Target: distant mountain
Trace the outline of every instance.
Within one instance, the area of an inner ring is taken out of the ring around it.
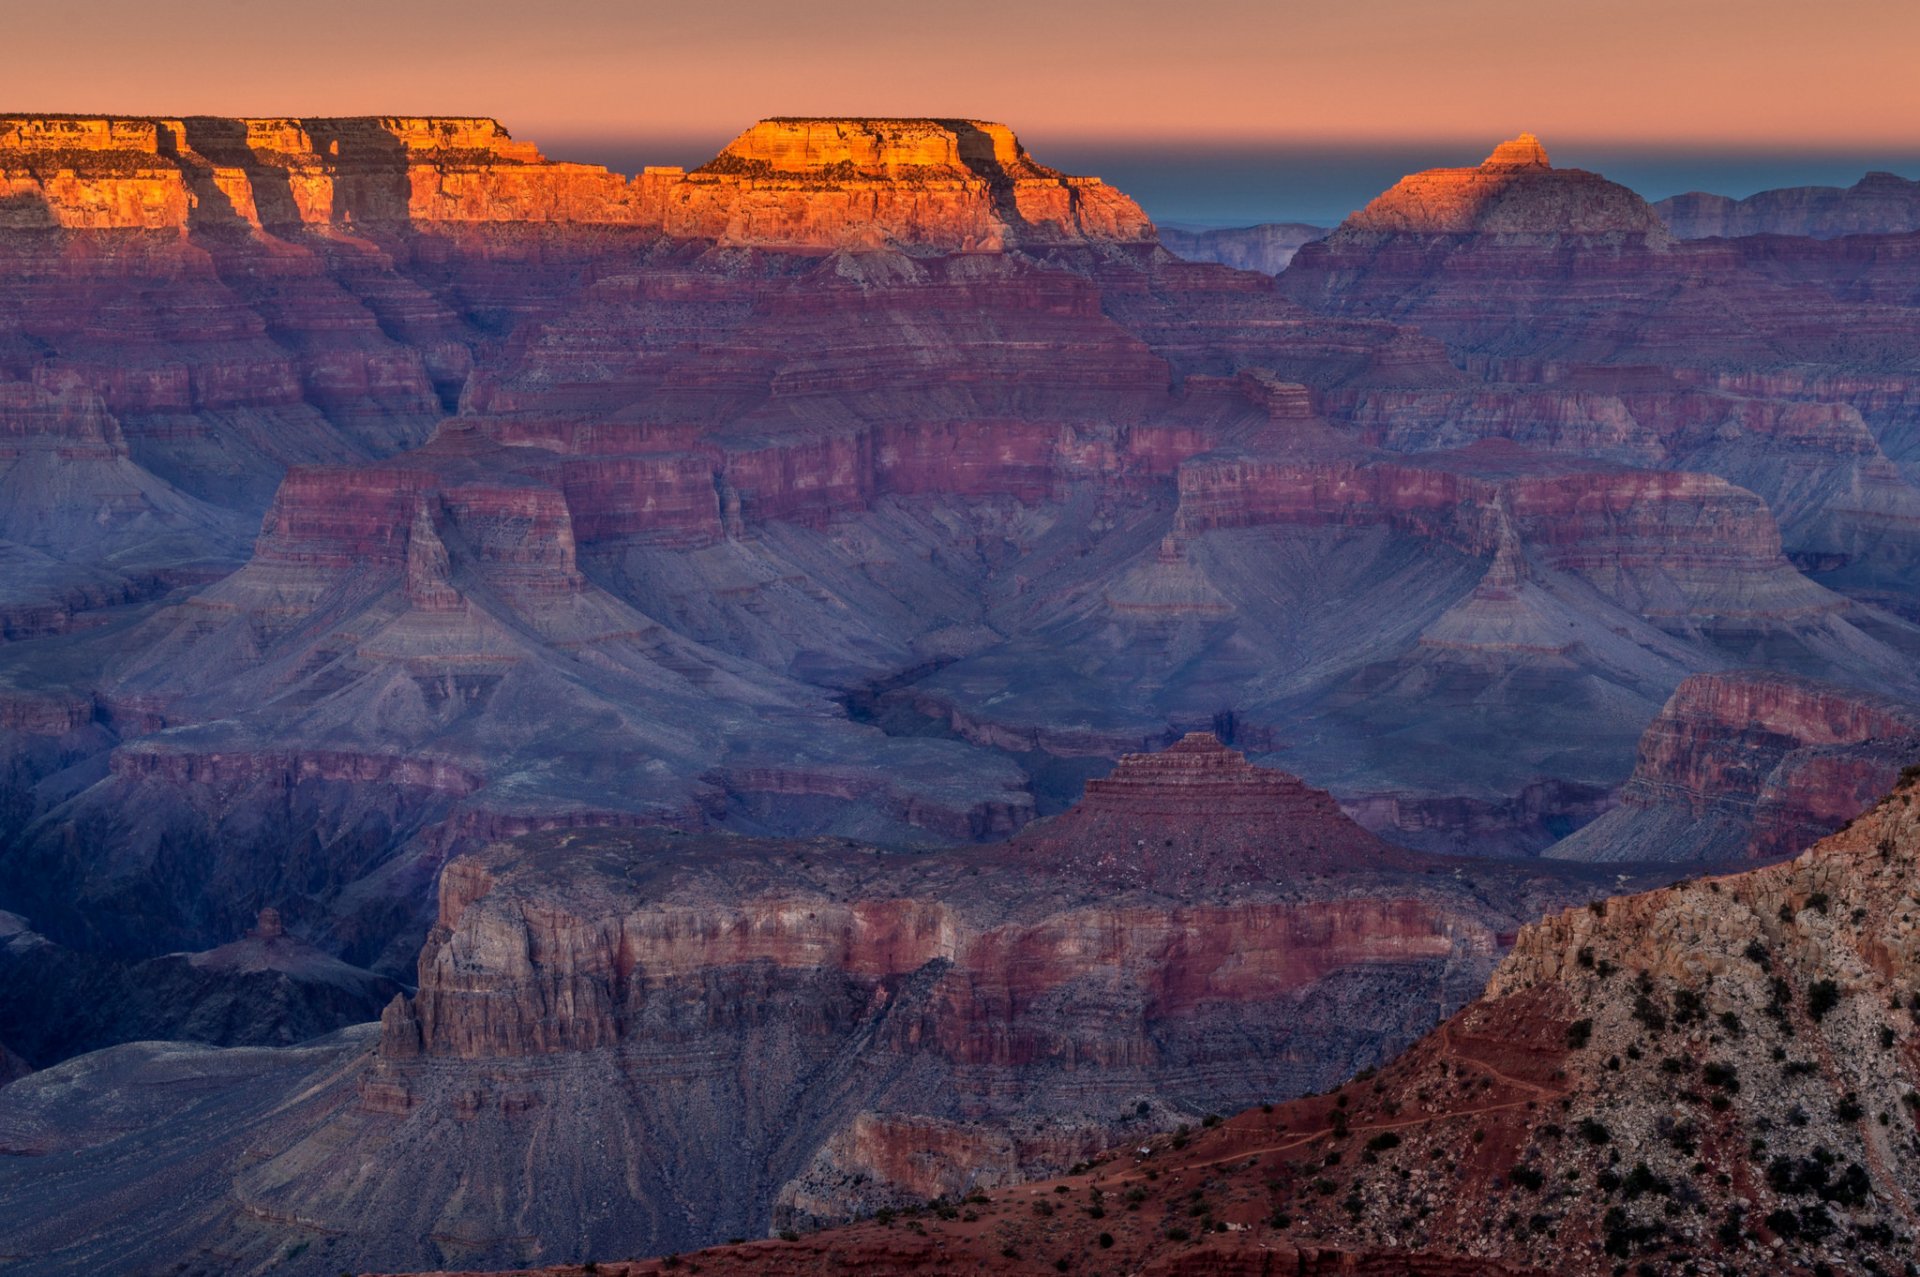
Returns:
[[[1158,226],[1160,241],[1168,250],[1187,260],[1218,263],[1241,269],[1277,274],[1285,268],[1301,246],[1325,236],[1328,228],[1308,224],[1287,222],[1262,224],[1237,228],[1201,228],[1162,224]]]
[[[1742,199],[1694,191],[1659,201],[1652,207],[1677,237],[1688,239],[1773,234],[1827,239],[1856,234],[1903,234],[1920,230],[1920,182],[1876,170],[1849,188],[1814,186],[1767,190]]]

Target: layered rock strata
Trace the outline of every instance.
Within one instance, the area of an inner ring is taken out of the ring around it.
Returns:
[[[1788,863],[1573,909],[1525,929],[1484,995],[1385,1068],[1360,1074],[1326,1095],[1248,1112],[1194,1135],[1129,1142],[1069,1177],[797,1239],[707,1250],[696,1260],[709,1272],[810,1272],[878,1255],[1019,1274],[1116,1262],[1150,1273],[1322,1272],[1615,1274],[1622,1270],[1899,1272],[1913,1251],[1920,1137],[1915,1136],[1916,1026],[1904,1003],[1920,969],[1912,911],[1920,837],[1912,783],[1845,830]],[[631,1265],[634,1275],[662,1271],[656,1261]]]
[[[964,119],[773,119],[757,123],[698,171],[653,167],[630,180],[595,166],[550,161],[490,119],[447,117],[248,118],[189,117],[182,119],[0,116],[0,227],[163,230],[218,226],[351,228],[388,223],[447,225],[490,223],[627,226],[685,238],[811,246],[893,242],[989,252],[1020,242],[1151,239],[1152,226],[1132,201],[1093,178],[1069,178],[1033,162],[1006,126]]]
[[[1635,771],[1621,793],[1621,806],[1546,851],[1548,856],[1589,860],[1688,860],[1711,862],[1785,855],[1850,821],[1890,787],[1903,768],[1920,761],[1920,717],[1910,704],[1861,690],[1776,674],[1740,671],[1693,676],[1682,683],[1641,739]]]
[[[1327,796],[1258,768],[1203,735],[1122,767],[1088,802],[1000,848],[899,857],[833,839],[782,843],[660,831],[538,833],[449,864],[415,995],[387,1008],[375,1053],[350,1064],[337,1052],[280,1081],[262,1080],[148,1143],[248,1152],[235,1163],[195,1162],[211,1191],[164,1206],[166,1243],[107,1238],[35,1194],[0,1241],[12,1253],[146,1262],[191,1246],[267,1256],[311,1235],[316,1266],[513,1262],[696,1246],[945,1194],[990,1191],[1251,1098],[1308,1090],[1387,1053],[1478,987],[1517,916],[1485,904],[1493,896],[1541,905],[1591,894],[1581,877],[1440,864],[1384,846],[1342,816]],[[38,1128],[41,1154],[134,1198],[156,1190],[90,1137],[63,1144],[71,1118]],[[71,1098],[35,1080],[0,1106],[1,1143]],[[68,1076],[146,1076],[156,1066],[133,1047],[60,1065]],[[301,1089],[290,1120],[246,1107],[282,1084]],[[180,1058],[195,1077],[219,1073],[221,1060]],[[1237,818],[1244,845],[1223,842]]]

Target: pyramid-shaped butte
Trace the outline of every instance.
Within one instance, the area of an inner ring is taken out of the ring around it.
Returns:
[[[1474,167],[1430,169],[1404,178],[1352,216],[1326,241],[1336,247],[1358,241],[1373,242],[1386,235],[1455,236],[1486,234],[1526,238],[1581,236],[1629,237],[1663,245],[1672,238],[1647,202],[1628,188],[1580,168],[1553,169],[1545,147],[1531,133],[1497,144],[1485,161]]]
[[[1531,166],[1552,167],[1545,148],[1533,134],[1523,132],[1516,138],[1500,143],[1482,164],[1481,168],[1504,167],[1526,167]]]
[[[1343,813],[1332,796],[1283,771],[1256,766],[1208,732],[1193,732],[1161,752],[1125,754],[1109,777],[1088,781],[1082,802],[1062,815],[1027,826],[1010,846],[1021,859],[1044,858],[1050,866],[1103,882],[1181,890],[1343,871],[1401,867],[1414,857],[1379,840]]]

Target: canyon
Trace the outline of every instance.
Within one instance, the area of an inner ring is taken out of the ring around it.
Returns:
[[[1666,210],[1520,136],[1477,165],[1412,175],[1271,273],[1227,243],[1181,244],[1117,189],[1041,165],[1004,125],[957,119],[764,119],[699,167],[623,174],[548,158],[489,118],[246,119],[0,115],[0,645],[0,1080],[0,1181],[25,1210],[0,1232],[0,1253],[71,1265],[501,1266],[685,1249],[1011,1188],[1138,1139],[1164,1156],[1179,1126],[1263,1102],[1323,1123],[1331,1100],[1284,1104],[1372,1067],[1407,1078],[1475,1034],[1524,1044],[1561,1023],[1497,980],[1487,1023],[1387,1061],[1478,994],[1523,923],[1610,892],[1787,856],[1853,820],[1920,755],[1920,231],[1694,237]],[[1386,1233],[1341,1232],[1326,1200],[1301,1270],[1378,1262]],[[1545,1245],[1465,1237],[1457,1217],[1435,1243],[1525,1272]],[[750,1248],[755,1263],[832,1262],[809,1240]],[[1164,1271],[1215,1271],[1214,1235]],[[1250,1113],[1182,1149],[1266,1129]],[[861,1245],[933,1244],[875,1224]]]
[[[822,1223],[1061,1172],[1106,1147],[1270,1097],[1317,1090],[1388,1057],[1477,992],[1522,919],[1614,887],[1612,872],[1431,857],[1386,845],[1341,813],[1332,798],[1196,732],[1158,753],[1129,755],[1077,805],[993,846],[902,856],[840,838],[773,840],[663,829],[547,831],[457,858],[440,874],[438,915],[419,958],[416,992],[390,1002],[375,1033],[352,1028],[261,1069],[245,1053],[134,1045],[93,1053],[14,1083],[0,1108],[0,1194],[20,1206],[17,1223],[0,1226],[0,1252],[39,1255],[44,1263],[143,1267],[165,1255],[259,1266],[311,1249],[313,1265],[510,1264],[680,1249]],[[90,1225],[74,1211],[99,1199],[122,1201],[168,1240]],[[125,1159],[133,1148],[162,1149],[167,1176],[199,1186],[183,1197]],[[89,1115],[105,1078],[121,1093],[117,1131]],[[164,1097],[223,1085],[233,1093],[176,1111]]]
[[[630,1277],[695,1266],[705,1273],[815,1273],[861,1267],[996,1272],[1574,1274],[1705,1271],[1901,1272],[1913,1253],[1916,1105],[1914,898],[1920,837],[1913,773],[1849,827],[1788,862],[1565,910],[1525,929],[1484,994],[1383,1069],[1364,1071],[1329,1092],[1114,1148],[1059,1179],[933,1200],[847,1227],[599,1269]]]

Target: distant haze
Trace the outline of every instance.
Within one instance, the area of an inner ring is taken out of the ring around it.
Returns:
[[[1613,138],[1624,144],[1817,149],[1920,147],[1913,57],[1920,48],[1920,5],[1910,0],[1320,0],[973,0],[965,5],[903,4],[895,0],[709,0],[705,4],[593,0],[341,0],[295,9],[222,0],[76,0],[7,6],[5,110],[237,115],[410,113],[495,114],[524,137],[723,136],[769,114],[964,115],[1002,120],[1036,136],[1168,143],[1186,139],[1491,139],[1527,128],[1547,138]]]
[[[1022,130],[1022,138],[1037,160],[1069,172],[1100,176],[1135,198],[1159,222],[1231,227],[1266,222],[1303,222],[1331,227],[1407,173],[1433,167],[1477,164],[1503,135],[1461,141],[1390,144],[1295,141],[1134,142],[1051,136],[1045,131]],[[1876,149],[1767,151],[1721,147],[1650,147],[1600,142],[1558,144],[1551,135],[1542,137],[1556,166],[1588,168],[1621,182],[1653,200],[1695,189],[1740,197],[1770,188],[1807,185],[1849,186],[1873,168],[1920,179],[1920,143]],[[630,174],[646,164],[697,165],[712,157],[733,135],[730,130],[707,135],[670,138],[531,137],[551,156],[601,164]]]

